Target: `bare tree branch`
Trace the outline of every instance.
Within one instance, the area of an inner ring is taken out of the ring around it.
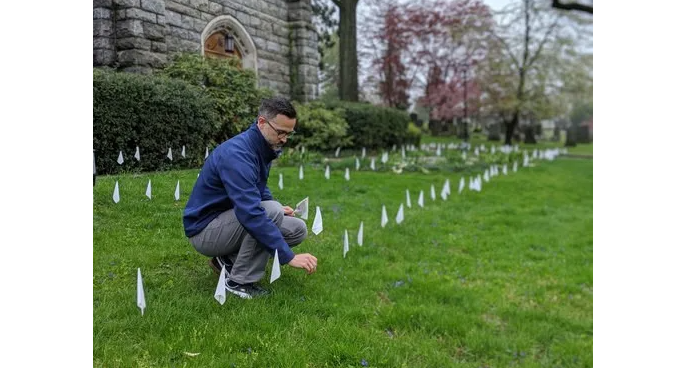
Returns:
[[[518,61],[510,47],[506,41],[495,32],[492,32],[492,34],[501,44],[507,51],[514,65],[519,69],[520,69],[520,65]]]
[[[561,3],[560,0],[552,0],[552,7],[557,9],[568,10],[573,10],[585,12],[593,15],[593,6],[586,5],[575,2]]]
[[[540,54],[550,35],[556,27],[558,23],[559,19],[557,17],[552,24],[549,27],[545,33],[538,47],[526,66],[528,68],[533,64]]]

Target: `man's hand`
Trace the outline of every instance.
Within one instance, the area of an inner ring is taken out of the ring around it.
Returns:
[[[292,216],[296,217],[295,216],[294,210],[291,207],[287,206],[283,206],[284,214],[288,216]]]
[[[298,268],[304,268],[309,275],[315,272],[317,267],[317,258],[312,255],[308,253],[303,254],[299,254],[295,255],[293,259],[288,263],[291,266]]]

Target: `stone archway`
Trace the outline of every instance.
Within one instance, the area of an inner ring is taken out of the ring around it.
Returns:
[[[242,61],[243,67],[254,71],[257,83],[258,79],[257,58],[257,51],[254,43],[252,39],[240,22],[235,18],[229,15],[223,15],[215,18],[208,23],[202,32],[201,39],[201,54],[205,56],[206,52],[205,47],[206,40],[217,32],[221,32],[233,36],[236,52]]]

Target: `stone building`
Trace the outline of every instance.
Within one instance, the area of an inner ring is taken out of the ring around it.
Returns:
[[[93,66],[110,66],[124,71],[146,73],[163,66],[174,52],[195,52],[210,57],[224,57],[235,56],[241,59],[243,67],[254,70],[260,87],[270,88],[278,94],[304,101],[316,99],[318,94],[317,88],[318,68],[317,36],[312,25],[311,0],[93,0]]]

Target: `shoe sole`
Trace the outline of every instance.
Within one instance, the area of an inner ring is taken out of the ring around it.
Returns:
[[[208,263],[211,268],[217,275],[220,275],[221,272],[221,268],[219,268],[212,262],[212,258],[208,260]],[[230,273],[226,268],[225,270],[225,275],[228,279],[230,277]]]
[[[244,299],[251,299],[254,297],[244,292],[238,291],[239,290],[231,289],[228,285],[225,290]]]

